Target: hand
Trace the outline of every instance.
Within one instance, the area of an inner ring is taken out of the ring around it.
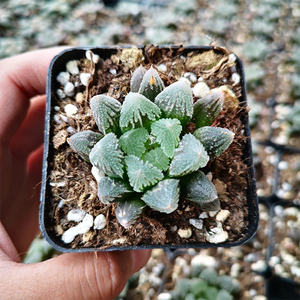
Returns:
[[[47,69],[52,58],[64,48],[53,48],[28,53],[0,61],[0,211],[1,215],[0,232],[0,289],[1,299],[100,299],[105,300],[112,299],[119,294],[129,277],[140,269],[147,261],[151,252],[147,250],[112,252],[65,254],[41,263],[29,265],[22,265],[20,259],[28,248],[30,243],[38,232],[39,184],[41,180],[41,168],[42,162],[45,95],[45,86]]]

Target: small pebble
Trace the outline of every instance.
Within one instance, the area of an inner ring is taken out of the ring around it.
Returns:
[[[149,277],[149,282],[152,286],[157,287],[159,287],[161,284],[162,280],[161,278],[154,275],[155,274],[150,274]]]
[[[86,214],[81,223],[79,223],[76,227],[78,228],[78,232],[79,234],[83,234],[89,231],[89,229],[93,226],[94,220],[92,215],[88,214]]]
[[[190,219],[189,222],[191,225],[200,230],[203,229],[203,220],[201,219]]]
[[[68,123],[68,117],[61,114],[59,114],[60,119],[64,122],[67,123]]]
[[[184,75],[185,79],[186,78],[193,83],[197,81],[197,78],[195,74],[191,72],[186,72]]]
[[[292,189],[292,187],[290,183],[286,182],[285,182],[283,183],[282,184],[282,189],[285,191],[291,191]]]
[[[280,274],[284,273],[284,268],[281,264],[277,264],[276,266],[275,264],[274,270],[277,275],[282,275]]]
[[[91,74],[89,73],[81,73],[80,76],[80,80],[82,84],[82,85],[87,86],[90,78],[91,78]]]
[[[266,152],[264,153],[271,154],[275,152],[275,150],[273,147],[269,146],[266,146],[268,147],[265,147],[264,151]]]
[[[251,300],[268,300],[266,296],[262,295],[258,295],[252,298],[254,299]]]
[[[66,64],[66,68],[69,73],[74,74],[78,74],[79,72],[77,61],[73,60],[74,61],[70,61]]]
[[[78,230],[75,225],[75,227],[72,227],[63,233],[62,237],[62,241],[67,244],[72,242],[78,234]]]
[[[199,254],[192,258],[191,262],[191,266],[194,268],[203,267],[210,268],[214,268],[214,269],[218,267],[218,263],[216,259],[214,257],[204,254]]]
[[[285,208],[284,211],[284,215],[287,216],[292,216],[297,217],[298,212],[299,214],[299,209],[295,207],[288,207],[290,208]]]
[[[166,72],[167,70],[167,66],[164,64],[159,64],[161,65],[157,66],[157,69],[161,72]]]
[[[57,89],[57,94],[60,99],[64,99],[66,96],[66,95],[63,90],[59,89]]]
[[[117,73],[116,69],[110,69],[109,71],[112,75],[116,75]]]
[[[272,256],[269,261],[270,266],[273,267],[278,264],[280,263],[280,258],[276,256]]]
[[[235,263],[231,266],[230,275],[230,276],[234,278],[238,278],[242,267],[241,266],[239,263]]]
[[[293,264],[293,262],[297,259],[294,256],[288,253],[286,253],[282,251],[281,256],[282,260],[287,264],[289,265]]]
[[[96,54],[94,54],[91,50],[87,50],[85,53],[87,59],[91,60],[91,58],[95,64],[99,62],[100,58],[100,56]],[[91,57],[92,55],[92,58]]]
[[[191,85],[191,82],[188,78],[182,77],[178,79],[178,81],[182,81],[187,83],[187,84]]]
[[[54,106],[54,110],[57,112],[61,111],[60,110],[60,107],[58,106]]]
[[[292,275],[296,276],[296,277],[300,278],[300,267],[295,266],[291,266],[291,271]]]
[[[64,93],[69,97],[75,96],[74,95],[74,88],[75,88],[73,84],[70,82],[69,82],[65,85],[64,89]]]
[[[235,62],[237,57],[236,56],[234,53],[231,53],[229,56],[228,62]]]
[[[207,95],[210,91],[210,89],[207,84],[203,82],[200,82],[198,83],[194,86],[193,91],[194,96],[198,98],[202,98]]]
[[[84,97],[83,93],[79,92],[81,93],[77,93],[75,97],[76,102],[79,102],[77,103],[82,104],[84,99]]]
[[[274,208],[275,215],[279,216],[283,216],[283,209],[284,211],[283,206],[279,205],[276,205]]]
[[[233,84],[238,84],[240,81],[240,75],[237,73],[233,73],[231,77],[231,80],[235,83]]]
[[[57,208],[58,206],[59,209],[63,207],[65,203],[65,200],[63,199],[61,201],[60,199],[60,203],[59,201]]]
[[[203,82],[204,80],[204,79],[201,75],[198,79],[198,82]]]
[[[104,228],[106,224],[106,218],[103,214],[99,214],[95,219],[94,221],[94,225],[93,229],[95,229],[100,230]]]
[[[203,212],[199,215],[199,219],[203,219],[208,218],[207,212]]]
[[[258,260],[258,261],[254,263],[251,265],[251,269],[256,272],[262,272],[266,270],[267,269],[267,265],[266,261],[262,260]]]
[[[72,209],[72,210],[68,212],[67,219],[68,221],[81,222],[86,214],[87,213],[83,210],[79,209]]]
[[[217,214],[216,219],[216,220],[220,222],[224,222],[229,216],[230,215],[230,211],[226,210],[222,210]]]
[[[191,228],[186,228],[188,229],[180,229],[177,231],[178,235],[182,238],[190,238],[192,236],[192,232]]]
[[[157,296],[157,300],[172,300],[172,295],[169,293],[161,293]]]
[[[217,227],[211,229],[205,233],[206,239],[208,242],[216,244],[218,243],[225,242],[228,238],[228,234],[227,232],[223,230],[222,225],[220,222],[217,222]]]
[[[70,74],[67,72],[60,72],[56,78],[59,83],[64,86],[68,83],[70,78]]]
[[[55,182],[57,181],[51,182],[49,184],[50,186],[55,187],[62,187],[66,185],[66,182],[63,180],[59,181]]]
[[[75,105],[71,104],[67,104],[64,108],[65,112],[68,118],[69,117],[75,117],[76,113],[77,113],[78,109]]]
[[[98,168],[94,166],[92,166],[91,171],[92,175],[93,175],[97,182],[99,182],[102,177],[105,177],[105,174]]]

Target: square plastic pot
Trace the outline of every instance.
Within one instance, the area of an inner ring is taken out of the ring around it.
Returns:
[[[124,47],[109,47],[87,48],[79,48],[67,49],[55,57],[52,61],[48,70],[47,87],[47,98],[45,120],[44,153],[43,161],[42,180],[39,220],[42,233],[48,242],[56,249],[61,252],[73,252],[104,251],[99,248],[82,248],[74,249],[68,244],[63,243],[59,237],[48,229],[51,224],[51,219],[49,218],[50,202],[49,203],[50,196],[49,177],[51,170],[50,166],[53,162],[54,154],[54,149],[52,144],[53,130],[51,126],[55,110],[53,109],[57,104],[56,90],[59,88],[59,84],[56,80],[57,75],[65,70],[66,63],[71,60],[79,60],[85,57],[86,50],[90,50],[94,53],[99,55],[102,59],[106,59],[117,53],[119,49],[126,48],[131,48],[132,46]],[[232,242],[225,242],[217,244],[203,243],[190,243],[167,246],[163,245],[120,246],[113,246],[105,249],[105,251],[152,248],[169,248],[173,249],[180,248],[197,248],[220,247],[229,247],[241,245],[250,239],[256,232],[259,218],[258,213],[258,202],[256,192],[256,186],[252,156],[252,151],[248,116],[245,112],[245,117],[243,121],[245,125],[245,130],[244,135],[247,137],[245,146],[243,150],[243,157],[248,169],[247,175],[247,204],[249,213],[248,218],[248,226],[243,232],[241,237],[238,241]],[[246,103],[246,92],[244,72],[242,64],[238,57],[236,63],[237,71],[241,77],[242,95],[238,101]],[[183,49],[181,54],[186,55],[191,52],[198,51],[206,51],[213,50],[219,53],[224,53],[223,48],[216,48],[212,46],[201,47],[193,46],[188,46]],[[160,49],[170,49],[177,50],[183,46],[163,46],[156,46]],[[138,46],[138,48],[144,48],[144,46]]]

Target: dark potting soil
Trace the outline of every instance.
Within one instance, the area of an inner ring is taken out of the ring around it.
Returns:
[[[117,221],[115,215],[116,204],[105,205],[100,202],[97,196],[97,183],[91,172],[91,165],[85,161],[71,149],[66,141],[72,134],[72,130],[76,131],[91,130],[98,132],[89,105],[89,100],[95,95],[105,93],[122,102],[130,89],[130,79],[133,71],[141,64],[148,68],[152,65],[156,67],[163,63],[167,68],[166,72],[158,71],[166,87],[176,81],[187,72],[193,72],[198,78],[202,76],[204,81],[211,89],[225,85],[234,92],[237,98],[241,99],[242,89],[240,83],[235,84],[230,77],[235,70],[235,62],[229,61],[229,52],[225,49],[212,50],[196,53],[184,54],[184,47],[176,50],[168,49],[160,49],[154,46],[150,46],[140,50],[136,48],[121,50],[115,55],[94,65],[89,59],[80,59],[79,68],[80,72],[93,74],[86,87],[81,85],[79,75],[72,75],[70,80],[76,87],[74,96],[61,99],[56,95],[56,91],[52,91],[57,102],[53,104],[61,109],[56,114],[59,122],[52,121],[52,139],[54,150],[54,161],[49,163],[51,171],[49,180],[51,187],[50,197],[45,203],[47,215],[47,230],[53,235],[61,236],[65,231],[76,224],[67,220],[67,214],[72,209],[80,208],[95,217],[100,214],[104,214],[107,219],[105,228],[101,230],[91,230],[83,235],[78,235],[70,245],[73,248],[94,248],[103,249],[113,246],[164,245],[189,244],[205,242],[204,230],[199,230],[189,224],[189,219],[198,218],[202,211],[187,201],[181,199],[177,210],[170,214],[159,213],[147,207],[142,218],[128,229],[124,229]],[[246,103],[238,103],[234,95],[226,94],[224,109],[213,125],[223,127],[235,132],[235,138],[229,148],[219,157],[210,161],[203,170],[205,174],[212,172],[212,181],[216,185],[221,203],[221,208],[229,210],[230,215],[223,224],[223,228],[228,232],[229,237],[227,242],[237,242],[245,236],[248,223],[248,209],[246,196],[247,180],[248,173],[243,150],[247,138],[244,132],[244,122],[247,111]],[[66,118],[64,111],[65,104],[74,104],[79,109],[75,118]],[[192,234],[190,238],[182,238],[178,235],[177,230],[191,228]],[[204,228],[216,227],[215,217],[205,219]],[[195,128],[194,124],[190,122],[187,127],[187,131],[193,132]]]

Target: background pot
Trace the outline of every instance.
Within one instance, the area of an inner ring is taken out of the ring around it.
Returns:
[[[121,47],[101,47],[97,48],[78,48],[66,50],[53,59],[48,71],[47,88],[47,99],[45,121],[44,155],[43,166],[43,174],[41,193],[40,218],[40,227],[43,234],[49,243],[56,249],[62,252],[81,252],[101,250],[97,248],[85,248],[73,249],[68,245],[63,243],[60,238],[47,230],[51,220],[47,217],[49,212],[50,207],[47,201],[50,191],[48,179],[50,170],[50,164],[53,160],[53,147],[51,142],[53,135],[51,127],[51,123],[54,113],[54,107],[57,103],[55,92],[59,87],[56,77],[60,72],[65,71],[65,66],[68,61],[81,59],[85,57],[85,51],[90,50],[97,54],[103,59],[109,58],[112,54],[116,54]],[[218,244],[201,243],[195,244],[182,244],[167,246],[167,248],[186,248],[229,247],[236,246],[244,243],[254,235],[257,229],[258,221],[258,203],[256,193],[256,188],[252,158],[252,151],[248,118],[246,114],[244,120],[245,124],[245,132],[244,134],[247,139],[246,144],[243,150],[244,154],[244,159],[248,167],[247,188],[247,202],[249,214],[248,217],[249,222],[246,230],[238,241],[234,242],[226,242]],[[236,65],[237,71],[241,78],[242,95],[239,100],[241,102],[246,102],[246,93],[244,73],[243,67],[241,62],[237,57]],[[181,53],[184,55],[194,51],[206,51],[213,50],[220,53],[225,51],[221,48],[216,48],[211,46],[203,47],[198,47],[190,46],[184,48]],[[140,249],[145,248],[164,248],[164,245],[143,245],[138,247],[134,246],[119,247],[115,246],[105,249],[110,251],[115,250]],[[169,49],[178,50],[181,46],[158,46],[159,49]],[[139,48],[143,48],[141,45]]]

